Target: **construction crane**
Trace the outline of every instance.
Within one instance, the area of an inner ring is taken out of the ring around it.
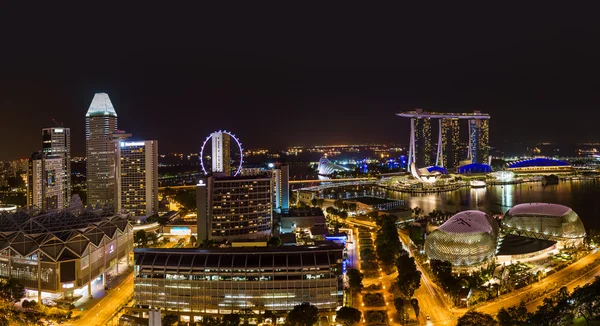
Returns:
[[[58,123],[53,117],[52,120],[58,127],[63,127],[64,124],[62,123]]]

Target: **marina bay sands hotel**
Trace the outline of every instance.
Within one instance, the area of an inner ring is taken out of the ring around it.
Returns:
[[[489,163],[489,123],[490,115],[476,111],[472,113],[449,113],[427,112],[422,109],[413,109],[415,110],[397,113],[401,117],[410,118],[410,137],[408,166],[415,162],[416,167],[420,168],[434,165],[454,169],[462,165],[470,163]],[[460,144],[460,120],[467,120],[469,134],[466,146]],[[434,119],[438,120],[438,131],[437,150],[433,152],[432,123]]]

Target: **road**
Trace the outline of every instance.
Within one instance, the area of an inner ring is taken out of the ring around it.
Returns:
[[[531,287],[524,291],[513,294],[502,296],[500,300],[491,302],[475,309],[478,311],[494,315],[503,307],[507,308],[516,305],[520,304],[521,300],[527,296],[530,292],[541,289],[554,283],[561,284],[563,279],[567,278],[572,273],[586,266],[591,263],[596,259],[600,259],[600,251],[597,251],[584,257],[567,267],[543,279],[539,282],[532,285]],[[595,275],[600,275],[600,265],[599,265],[581,277],[572,281],[567,286],[571,292],[577,285],[583,285],[593,280]],[[527,305],[528,310],[532,312],[536,310],[538,305],[542,303],[543,297],[539,297],[541,298]],[[548,294],[545,295],[547,298]]]
[[[415,261],[422,274],[421,281],[421,285],[415,293],[415,297],[419,300],[419,305],[421,309],[420,323],[430,325],[442,325],[446,324],[451,325],[455,324],[456,316],[460,316],[465,313],[468,309],[450,309],[440,297],[445,294],[424,272],[418,262]],[[520,302],[534,291],[540,290],[555,283],[560,284],[570,275],[590,264],[595,260],[600,258],[600,249],[582,258],[564,269],[553,274],[534,284],[529,288],[523,291],[516,293],[502,296],[500,299],[478,307],[476,310],[482,312],[495,316],[502,307],[506,308],[520,304]],[[600,264],[584,275],[566,284],[569,291],[573,291],[575,287],[584,285],[593,281],[596,276],[600,276]],[[549,293],[526,305],[527,309],[533,313],[543,302],[543,298],[553,294]],[[361,226],[368,227],[375,227],[375,223],[348,218],[348,222]],[[409,237],[403,233],[399,233],[401,240],[406,248],[410,242]],[[394,273],[381,279],[385,283],[391,283],[398,274]],[[426,321],[424,317],[429,315],[432,321]]]
[[[420,324],[427,325],[454,325],[456,321],[455,315],[445,303],[442,298],[443,292],[427,275],[422,269],[416,260],[417,267],[421,273],[421,286],[415,292],[414,296],[419,302],[420,313],[419,320]],[[397,277],[397,272],[384,276],[378,280],[374,280],[373,284],[380,282],[388,288]],[[348,222],[361,226],[368,227],[376,227],[375,223],[348,218]],[[399,233],[400,239],[406,248],[409,248],[410,240],[406,234]],[[426,316],[430,316],[430,321],[426,320]],[[365,282],[366,287],[369,283]],[[412,256],[410,249],[409,252]]]
[[[117,286],[112,290],[93,307],[83,314],[80,319],[69,323],[66,325],[81,326],[99,326],[106,325],[109,318],[116,312],[115,310],[121,305],[127,302],[133,293],[134,286],[133,285],[133,273],[130,273],[124,281],[118,286]]]
[[[419,318],[420,324],[433,325],[453,325],[456,323],[456,319],[453,313],[443,299],[444,291],[440,289],[429,277],[421,267],[418,261],[416,259],[415,261],[417,268],[421,273],[421,285],[415,292],[414,296],[419,301],[419,305],[421,312]],[[408,235],[401,232],[399,234],[401,240],[406,248],[412,248],[408,246],[411,243]],[[426,321],[426,316],[430,316],[430,320]],[[408,250],[410,255],[412,256],[412,250]]]

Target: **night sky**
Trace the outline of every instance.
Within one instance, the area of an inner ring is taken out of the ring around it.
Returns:
[[[320,143],[408,142],[408,121],[394,116],[395,112],[421,107],[431,111],[470,111],[477,109],[491,114],[491,145],[496,146],[518,141],[600,141],[597,122],[600,117],[600,26],[595,8],[470,6],[390,7],[305,6],[284,7],[235,5],[221,8],[201,7],[93,7],[1,8],[0,107],[3,122],[0,132],[0,159],[24,158],[41,147],[41,128],[53,126],[52,117],[71,128],[74,156],[85,154],[84,120],[86,111],[95,92],[108,92],[119,116],[119,127],[139,138],[158,139],[160,153],[198,151],[204,138],[213,130],[226,129],[238,134],[246,148],[273,148]]]

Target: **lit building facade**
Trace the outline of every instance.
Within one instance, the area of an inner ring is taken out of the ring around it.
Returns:
[[[343,303],[343,245],[333,243],[319,246],[219,248],[197,249],[134,249],[134,299],[138,308],[127,309],[131,312],[140,313],[156,308],[178,314],[181,321],[194,322],[200,321],[203,315],[224,315],[248,309],[259,315],[268,310],[284,315],[295,306],[308,301],[322,312],[334,313]]]
[[[34,153],[29,160],[27,178],[27,205],[37,207],[44,211],[62,209],[65,205],[63,175],[63,160],[59,155],[58,157],[48,156],[42,153]]]
[[[62,175],[61,179],[63,184],[62,188],[63,192],[63,207],[67,207],[70,201],[72,188],[71,185],[71,145],[70,128],[54,127],[52,128],[46,128],[42,129],[42,152],[48,156],[56,157],[60,157],[62,161]]]
[[[415,164],[416,162],[417,167],[424,167],[432,165],[432,151],[431,118],[415,118],[411,120],[412,127],[414,128],[414,147],[413,149],[415,153],[416,159]]]
[[[289,165],[280,165],[273,168],[274,187],[275,197],[274,208],[279,212],[285,211],[289,210]]]
[[[273,198],[272,191],[272,178],[264,176],[257,177],[209,177],[197,185],[198,233],[198,240],[211,239],[217,240],[246,239],[262,238],[270,235],[273,226],[272,213],[272,202]]]
[[[212,148],[212,173],[222,173],[226,176],[229,176],[231,173],[231,153],[230,149],[231,141],[231,137],[229,134],[222,132],[215,132],[211,134]]]
[[[460,162],[460,136],[459,119],[455,118],[448,118],[444,119],[440,119],[441,128],[440,131],[442,148],[440,153],[438,151],[438,157],[442,156],[441,162],[436,162],[438,166],[442,166],[448,169],[453,169],[458,167]]]
[[[117,211],[118,211],[138,217],[145,216],[150,216],[158,213],[158,140],[130,141],[125,140],[117,143],[118,152],[117,155],[117,167],[119,171],[117,181]]]
[[[88,110],[86,116],[86,152],[87,156],[86,167],[87,197],[87,204],[97,205],[114,204],[115,194],[115,176],[116,172],[115,163],[115,146],[109,136],[117,130],[117,115],[107,93],[96,93]]]
[[[36,295],[38,303],[43,298],[55,298],[77,295],[89,295],[91,291],[91,283],[100,278],[103,283],[106,279],[106,274],[112,271],[118,272],[118,262],[129,264],[129,256],[133,249],[133,234],[131,224],[123,217],[108,215],[103,212],[84,211],[82,206],[74,210],[65,209],[57,212],[31,216],[22,211],[11,214],[0,214],[0,278],[14,279],[26,288],[28,295]]]
[[[466,159],[474,163],[489,163],[489,123],[490,115],[479,111],[471,113],[451,113],[429,112],[417,108],[411,111],[401,112],[396,115],[410,119],[410,137],[408,161],[409,170],[414,161],[416,168],[429,167],[434,163],[433,158],[435,154],[435,165],[451,168],[457,168],[464,157],[460,145],[460,120],[467,120],[469,129],[469,140],[467,146]],[[437,153],[432,152],[431,120],[439,119]]]
[[[478,163],[489,164],[489,120],[478,119],[469,120],[469,157],[473,163]]]

